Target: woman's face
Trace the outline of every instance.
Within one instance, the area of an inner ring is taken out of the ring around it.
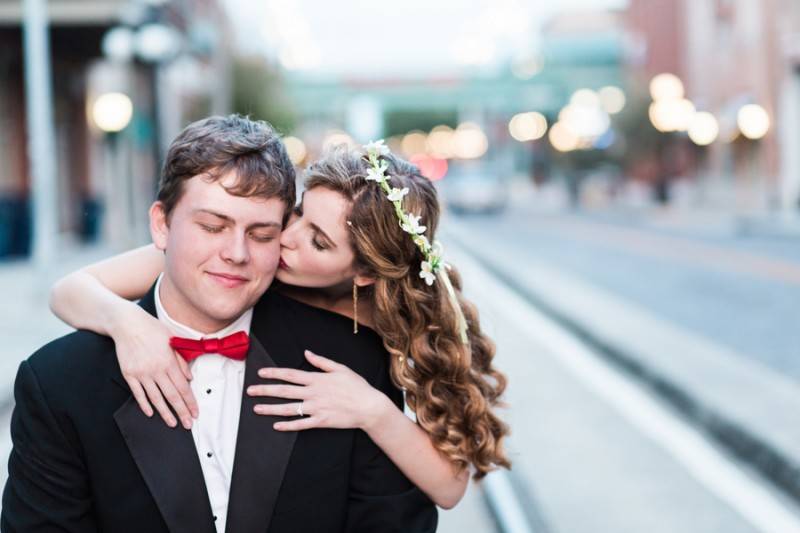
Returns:
[[[355,257],[352,247],[346,218],[350,208],[349,201],[342,195],[324,187],[316,187],[303,193],[300,212],[292,216],[286,228],[281,235],[281,258],[276,278],[284,283],[297,286],[319,288],[333,287],[352,280],[356,273],[353,265]]]

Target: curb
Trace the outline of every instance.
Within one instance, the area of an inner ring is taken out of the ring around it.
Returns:
[[[512,471],[497,470],[487,475],[480,484],[483,497],[497,528],[497,533],[550,533],[551,531],[541,514],[535,501],[518,478],[514,476]]]

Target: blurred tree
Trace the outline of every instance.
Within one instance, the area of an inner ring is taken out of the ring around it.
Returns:
[[[428,110],[397,110],[386,112],[384,116],[385,123],[384,132],[386,136],[399,135],[405,134],[412,130],[416,129],[424,131],[429,131],[434,127],[438,125],[446,125],[455,128],[458,123],[458,115],[456,111]]]
[[[239,57],[234,60],[233,71],[233,111],[253,118],[267,121],[283,134],[291,132],[295,124],[296,117],[290,99],[286,96],[284,83],[278,72],[270,68],[263,58],[253,57]]]

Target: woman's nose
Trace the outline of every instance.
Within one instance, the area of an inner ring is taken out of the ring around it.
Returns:
[[[281,233],[280,242],[281,247],[291,249],[295,248],[296,244],[296,240],[295,236],[296,230],[296,224],[292,224],[287,226]]]

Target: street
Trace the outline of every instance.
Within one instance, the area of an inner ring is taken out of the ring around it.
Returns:
[[[730,236],[689,235],[649,228],[631,229],[590,218],[567,215],[540,215],[520,207],[500,217],[464,217],[449,221],[467,249],[450,244],[448,257],[463,270],[468,290],[498,343],[498,366],[511,377],[508,398],[515,466],[512,472],[534,531],[665,531],[729,532],[734,531],[800,531],[797,505],[755,473],[751,466],[735,458],[669,404],[597,354],[479,265],[475,254],[524,277],[527,265],[544,263],[581,281],[610,289],[668,321],[690,328],[714,342],[738,347],[744,358],[749,356],[787,373],[798,371],[790,355],[798,337],[791,323],[792,295],[799,295],[791,276],[800,271],[794,242],[756,239],[739,248]],[[780,262],[783,274],[738,263],[720,263],[717,269],[705,255],[698,260],[657,245],[668,238],[715,254],[740,254],[760,266]],[[615,315],[615,321],[629,324],[630,346],[635,346],[636,319]],[[758,336],[764,328],[772,328],[770,343],[758,350]],[[765,391],[753,390],[738,403],[747,403]],[[697,291],[711,278],[718,291]],[[675,257],[670,265],[657,264],[669,253]],[[783,313],[757,307],[785,305]],[[736,327],[720,328],[727,316]],[[795,380],[790,392],[795,402],[798,398]],[[713,389],[715,375],[703,376]],[[739,414],[736,406],[730,406],[731,417]],[[796,411],[788,414],[797,427]],[[747,339],[748,344],[737,344],[737,339]],[[693,323],[692,318],[709,317]],[[731,371],[721,367],[722,376]]]

